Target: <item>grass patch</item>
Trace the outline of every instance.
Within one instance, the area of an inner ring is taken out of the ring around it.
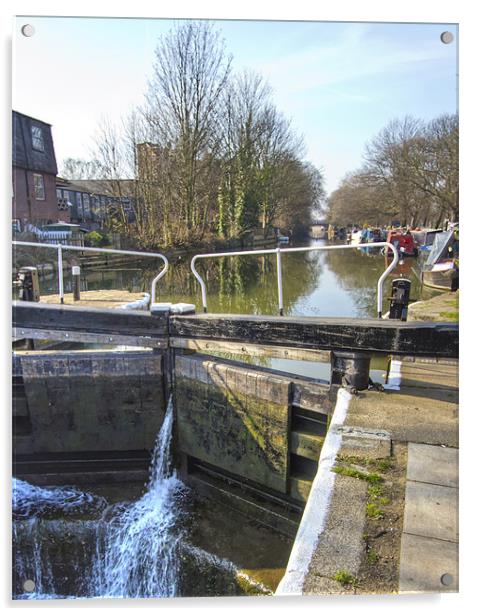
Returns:
[[[384,472],[394,468],[394,461],[392,457],[375,459],[376,458],[363,458],[355,456],[341,456],[337,456],[337,460],[349,465],[354,464],[364,466],[372,470]]]
[[[440,312],[440,318],[449,319],[447,320],[454,321],[458,321],[459,317],[459,315],[458,311],[453,311],[447,312],[449,311],[443,311],[445,312]]]
[[[356,586],[358,582],[356,578],[346,571],[344,570],[338,570],[333,577],[334,580],[338,582],[344,586]]]
[[[377,504],[373,502],[369,502],[366,506],[366,516],[372,519],[381,519],[384,517],[384,513],[385,513]]]
[[[332,467],[332,471],[338,474],[356,478],[366,481],[371,484],[377,484],[381,482],[382,478],[378,474],[374,473],[364,473],[355,469],[343,466],[338,466],[333,468]]]
[[[374,548],[370,548],[367,553],[366,558],[368,563],[372,564],[376,564],[377,563],[379,559],[379,555],[378,554]]]
[[[372,466],[383,472],[385,472],[390,469],[394,468],[394,463],[392,459],[390,458],[383,458],[385,459],[372,460],[371,463]]]
[[[382,495],[383,491],[383,489],[381,485],[370,485],[368,489],[368,493],[371,498],[378,498]]]

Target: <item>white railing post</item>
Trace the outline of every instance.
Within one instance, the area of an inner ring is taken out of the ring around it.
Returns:
[[[203,312],[207,314],[207,306],[206,287],[204,282],[202,278],[197,271],[195,267],[195,260],[201,255],[195,255],[191,261],[191,269],[194,275],[200,284],[203,308]]]
[[[156,299],[156,287],[157,283],[166,273],[168,271],[169,263],[166,257],[165,256],[163,260],[165,266],[153,280],[152,282],[151,291],[151,306],[155,303]]]
[[[377,306],[378,318],[382,319],[383,286],[384,282],[389,273],[394,269],[399,259],[399,255],[396,246],[390,243],[386,242],[384,243],[387,247],[391,248],[394,256],[391,264],[386,269],[382,274],[379,279],[377,285]],[[387,251],[384,252],[387,254]]]
[[[280,247],[278,245],[276,254],[277,272],[278,297],[279,307],[279,313],[282,317],[284,313],[283,304],[283,299],[282,276],[281,253]]]
[[[64,302],[64,298],[63,275],[63,265],[62,250],[62,246],[58,244],[57,248],[58,252],[58,273],[59,291],[60,301],[62,305]]]

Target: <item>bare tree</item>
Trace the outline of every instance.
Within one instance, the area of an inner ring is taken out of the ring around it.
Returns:
[[[60,176],[68,180],[95,179],[99,179],[101,175],[101,165],[100,161],[95,159],[89,160],[77,158],[68,158],[63,160],[60,173]]]
[[[371,142],[366,148],[365,161],[365,173],[369,186],[384,189],[388,199],[393,203],[393,207],[398,211],[404,225],[428,224],[439,225],[445,217],[458,218],[458,116],[443,115],[426,124],[422,121],[406,116],[403,120],[395,120],[389,123]]]
[[[261,224],[265,234],[272,225],[280,212],[281,201],[280,196],[284,170],[288,162],[294,159],[300,159],[303,148],[302,140],[296,136],[291,127],[290,121],[286,120],[282,114],[273,105],[269,105],[265,111],[263,121],[264,125],[261,133],[259,155],[259,173],[260,207]]]
[[[221,149],[221,183],[218,197],[219,207],[218,230],[223,237],[237,237],[257,226],[259,217],[260,198],[259,191],[259,180],[261,140],[266,127],[265,117],[271,96],[271,90],[260,75],[250,72],[244,72],[231,79],[222,99],[221,115],[219,124]]]
[[[163,170],[169,177],[168,181],[175,183],[177,202],[174,209],[177,221],[183,230],[185,238],[201,238],[205,230],[210,210],[216,193],[214,183],[215,156],[219,146],[217,127],[219,100],[226,86],[229,75],[231,59],[226,56],[223,42],[208,22],[192,22],[176,28],[163,38],[156,50],[153,77],[149,85],[145,109],[145,117],[154,136],[154,141],[167,156],[174,158],[174,163]]]

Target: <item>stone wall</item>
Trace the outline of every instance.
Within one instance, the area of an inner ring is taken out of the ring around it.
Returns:
[[[52,353],[32,352],[18,354],[14,363],[14,374],[23,378],[24,400],[19,399],[18,410],[22,414],[24,426],[28,421],[30,427],[29,434],[23,434],[14,445],[14,451],[18,454],[64,453],[102,451],[127,451],[152,449],[165,412],[162,354],[146,351],[121,351],[81,352],[69,351]]]
[[[288,490],[289,444],[291,380],[226,362],[212,360],[203,356],[177,355],[175,362],[175,406],[177,414],[178,442],[180,453],[193,457],[225,471],[285,494]]]

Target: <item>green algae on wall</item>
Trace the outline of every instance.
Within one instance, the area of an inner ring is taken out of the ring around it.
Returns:
[[[188,356],[178,356],[176,360],[175,403],[177,414],[179,448],[181,452],[229,472],[283,493],[287,492],[288,460],[289,402],[290,382],[286,379],[265,375],[244,368]]]

